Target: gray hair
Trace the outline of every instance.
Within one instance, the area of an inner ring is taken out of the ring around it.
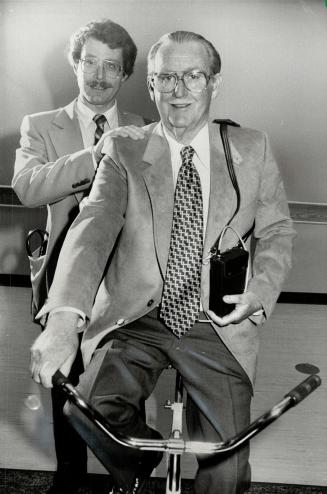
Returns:
[[[213,45],[205,38],[201,35],[193,32],[187,31],[176,31],[174,32],[166,33],[150,48],[147,59],[148,70],[148,74],[151,74],[153,71],[153,67],[154,59],[160,47],[165,43],[169,41],[172,41],[176,43],[193,42],[197,42],[203,45],[208,55],[210,62],[210,68],[213,74],[219,73],[221,69],[221,59],[219,54]]]

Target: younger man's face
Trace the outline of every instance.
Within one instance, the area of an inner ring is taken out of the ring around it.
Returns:
[[[80,58],[85,60],[94,59],[98,62],[92,72],[83,72],[81,60],[75,67],[75,72],[80,92],[80,96],[85,104],[96,112],[103,112],[113,106],[116,96],[119,91],[122,84],[128,77],[121,71],[118,77],[113,77],[106,69],[103,61],[108,60],[119,64],[123,68],[123,57],[121,48],[111,49],[104,43],[93,38],[88,38],[82,49]]]

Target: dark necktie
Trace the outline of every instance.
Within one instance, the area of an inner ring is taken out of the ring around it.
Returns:
[[[183,336],[193,325],[198,318],[200,307],[201,270],[203,246],[203,210],[201,184],[199,175],[193,163],[194,149],[190,146],[186,146],[181,150],[182,162],[176,184],[171,237],[169,255],[161,304],[160,315],[166,324],[178,338]]]
[[[97,144],[104,132],[104,126],[107,121],[105,116],[101,114],[97,114],[93,117],[93,121],[96,123],[96,127],[94,139],[94,145]]]

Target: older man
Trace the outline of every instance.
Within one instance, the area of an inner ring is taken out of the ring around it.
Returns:
[[[29,207],[48,206],[48,216],[44,241],[47,245],[40,249],[39,256],[30,255],[33,302],[32,311],[34,316],[44,303],[53,278],[58,257],[66,232],[79,210],[79,203],[88,191],[93,180],[98,164],[102,157],[101,151],[106,134],[116,135],[114,129],[129,125],[128,133],[133,136],[133,126],[141,126],[145,124],[143,117],[118,109],[116,97],[123,84],[133,72],[137,49],[131,37],[124,28],[108,19],[88,23],[72,35],[69,46],[68,58],[76,76],[79,92],[78,98],[65,107],[28,116],[23,119],[21,130],[21,147],[17,150],[14,176],[12,184],[22,203]],[[58,467],[51,493],[60,492],[72,492],[72,484],[79,480],[86,471],[86,448],[67,423],[62,411],[63,401],[61,396],[53,389],[53,413],[54,435]],[[78,354],[70,375],[72,381],[77,383],[79,374],[84,370]]]
[[[209,264],[203,262],[219,234],[232,217],[236,206],[235,192],[228,173],[218,125],[208,123],[211,102],[218,94],[221,80],[219,55],[211,43],[196,33],[179,31],[165,35],[151,48],[148,58],[148,84],[151,98],[156,104],[162,121],[139,131],[140,140],[116,138],[105,148],[106,155],[100,165],[87,205],[72,226],[65,242],[49,297],[39,316],[50,312],[47,328],[32,346],[31,370],[34,379],[47,387],[51,386],[51,377],[58,368],[66,372],[76,352],[78,333],[85,322],[84,355],[88,365],[80,383],[80,389],[118,432],[141,437],[156,437],[156,433],[143,422],[139,415],[140,403],[149,396],[162,370],[170,363],[181,373],[188,395],[187,419],[190,437],[199,440],[221,441],[235,434],[249,423],[251,398],[258,346],[258,325],[270,315],[290,265],[293,231],[282,182],[266,136],[259,131],[232,127],[229,133],[234,164],[241,195],[241,205],[231,224],[243,236],[255,221],[256,248],[252,261],[252,275],[245,293],[228,296],[225,301],[236,305],[231,314],[221,317],[209,310]],[[249,448],[245,447],[221,461],[200,457],[194,488],[196,494],[232,494],[245,492],[250,483]],[[117,485],[114,492],[139,492],[144,478],[159,459],[138,459],[126,452],[132,459],[123,466],[130,472],[123,481],[112,468]],[[227,235],[222,248],[227,249],[234,245],[235,239]],[[70,312],[62,310],[68,304]]]

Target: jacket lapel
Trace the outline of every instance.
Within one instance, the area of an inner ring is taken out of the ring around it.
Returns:
[[[168,144],[165,138],[155,133],[153,133],[150,137],[143,159],[146,165],[143,175],[151,203],[153,219],[154,239],[156,251],[163,278],[164,277],[168,258],[169,251],[172,222],[174,199],[174,191],[172,171],[170,153]]]
[[[62,109],[60,109],[52,123],[52,126],[49,131],[50,136],[58,157],[64,156],[79,151],[84,147],[78,119],[74,111],[75,100],[71,103]]]
[[[229,175],[224,152],[219,132],[219,125],[213,124],[209,126],[210,152],[210,194],[206,233],[204,245],[204,256],[207,256],[211,248],[224,227],[233,215],[236,207],[236,195]]]

